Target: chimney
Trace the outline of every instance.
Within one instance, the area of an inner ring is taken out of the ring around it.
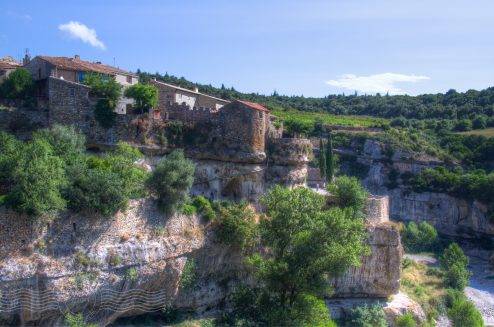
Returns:
[[[193,89],[194,92],[199,93],[199,90],[197,86],[196,85]]]
[[[76,60],[80,60],[80,56],[76,54],[75,56],[74,54],[74,59]]]

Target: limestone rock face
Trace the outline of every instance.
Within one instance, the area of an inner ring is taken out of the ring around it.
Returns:
[[[7,251],[0,252],[0,290],[2,297],[0,304],[0,325],[25,323],[46,326],[62,325],[65,311],[81,312],[92,321],[107,325],[120,317],[136,315],[166,307],[173,307],[202,313],[216,310],[223,305],[229,305],[225,301],[235,285],[249,280],[242,266],[242,256],[237,252],[216,242],[212,230],[195,216],[178,215],[167,217],[160,213],[151,199],[132,201],[127,211],[107,220],[84,215],[63,215],[37,233],[26,227],[17,224],[13,213],[5,212],[0,213],[0,223],[10,231],[14,226],[22,237],[21,242],[13,242],[13,237],[0,239],[2,250],[5,242],[12,242]],[[351,269],[343,276],[332,282],[337,297],[386,297],[396,292],[398,285],[401,254],[401,246],[397,230],[388,223],[369,224],[369,241],[372,252],[370,256],[364,258],[360,267]],[[186,264],[191,259],[195,264],[195,284],[189,288],[181,288],[180,281]],[[32,250],[29,254],[22,249],[29,245]]]
[[[334,288],[334,297],[343,298],[358,298],[367,297],[384,298],[399,291],[399,282],[401,270],[401,262],[403,251],[398,230],[395,226],[390,223],[383,223],[368,227],[369,239],[369,243],[371,250],[371,254],[363,258],[361,266],[350,268],[348,272],[342,276],[333,280],[331,284]]]
[[[390,217],[405,221],[426,221],[434,225],[441,233],[453,236],[460,236],[469,238],[478,235],[494,235],[494,226],[487,216],[487,208],[482,203],[475,201],[471,202],[453,197],[443,193],[407,193],[400,189],[395,189],[390,192]]]

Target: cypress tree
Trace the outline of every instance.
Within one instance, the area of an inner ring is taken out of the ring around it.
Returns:
[[[335,171],[335,157],[334,159],[332,140],[331,133],[329,133],[328,138],[328,140],[326,144],[326,155],[325,153],[326,161],[326,179],[328,183],[331,183],[333,179]]]
[[[326,156],[325,152],[324,143],[322,139],[320,137],[319,152],[319,167],[321,179],[325,179],[326,175]]]

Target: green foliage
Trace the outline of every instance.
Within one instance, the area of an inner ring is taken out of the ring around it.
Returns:
[[[362,211],[366,203],[368,194],[362,186],[357,178],[345,176],[337,177],[333,183],[328,186],[328,190],[335,198],[336,204],[340,207],[347,207],[352,208],[357,211]]]
[[[24,144],[13,136],[0,130],[0,185],[9,190],[13,184],[14,180],[13,179],[14,175],[13,173],[20,159],[23,154],[23,150]]]
[[[324,150],[325,149],[323,140],[321,138],[319,141],[319,150],[318,165],[321,178],[324,179],[326,178],[326,154]]]
[[[8,99],[17,99],[26,100],[32,96],[33,91],[34,87],[34,83],[32,77],[30,73],[27,69],[23,68],[18,68],[11,72],[5,81],[0,85],[0,95]]]
[[[411,313],[407,313],[405,314],[400,316],[396,319],[395,323],[397,327],[415,327],[418,325],[417,324],[412,314]]]
[[[440,265],[445,274],[444,279],[447,286],[461,291],[468,285],[469,279],[471,275],[467,268],[468,264],[468,258],[463,252],[459,245],[455,243],[451,243],[449,247],[445,249],[443,254],[440,258]]]
[[[54,125],[53,127],[35,132],[33,138],[43,140],[50,144],[55,155],[63,159],[66,164],[76,164],[85,153],[85,136],[75,130],[76,129],[72,126]]]
[[[127,269],[125,274],[127,279],[132,282],[133,282],[137,281],[138,277],[138,272],[136,268],[134,267],[130,267],[132,268]]]
[[[458,327],[468,326],[469,327],[483,327],[484,325],[483,319],[479,311],[477,310],[472,302],[465,300],[456,300],[448,311],[448,317],[452,320],[453,326]]]
[[[194,214],[197,212],[197,208],[194,205],[187,203],[183,205],[182,209],[182,213],[189,216]]]
[[[447,193],[457,197],[472,200],[476,199],[487,204],[492,204],[494,197],[494,173],[487,174],[482,170],[475,170],[464,174],[461,170],[449,170],[444,167],[437,167],[433,169],[425,169],[419,174],[415,176],[409,181],[412,188],[415,192],[427,192],[425,191]]]
[[[211,221],[215,219],[216,215],[216,214],[209,200],[203,196],[195,196],[193,200],[193,204],[197,209],[202,216],[208,221]]]
[[[56,156],[51,146],[46,141],[35,139],[23,147],[22,154],[17,162],[15,167],[12,172],[13,185],[10,193],[8,197],[8,201],[12,207],[18,211],[37,216],[56,213],[57,211],[65,208],[66,202],[63,198],[60,190],[67,185],[67,178],[65,173],[63,160]]]
[[[105,216],[111,216],[119,210],[125,208],[128,199],[125,195],[125,190],[123,181],[119,178],[118,174],[100,169],[87,169],[85,173],[79,175],[73,179],[72,184],[68,190],[67,195],[71,209],[78,211],[86,211],[99,213]]]
[[[350,315],[349,324],[347,325],[354,327],[387,327],[388,325],[386,319],[385,314],[381,306],[376,305],[372,306],[363,305],[365,306],[360,306],[352,310]]]
[[[64,317],[66,326],[69,327],[96,327],[99,325],[95,324],[90,324],[86,323],[82,313],[74,314],[67,312]]]
[[[406,250],[410,252],[432,251],[435,244],[437,240],[437,232],[435,228],[427,222],[423,221],[417,225],[415,222],[409,222],[402,231],[402,240]]]
[[[230,206],[221,208],[216,221],[216,229],[215,231],[217,239],[222,243],[244,250],[253,246],[257,235],[257,225],[256,227],[254,212],[244,204],[235,204]]]
[[[195,260],[191,258],[188,258],[185,265],[184,266],[180,279],[180,287],[185,290],[186,290],[190,289],[194,287],[197,281],[197,270]]]
[[[101,75],[101,74],[94,73],[92,74],[87,74],[83,82],[91,88],[91,94],[98,98],[94,111],[95,117],[100,125],[105,128],[109,128],[114,125],[116,117],[115,109],[118,101],[122,93],[122,85],[116,82],[115,78]]]
[[[126,97],[133,98],[135,101],[135,108],[139,113],[143,113],[147,112],[152,108],[157,106],[158,102],[158,91],[156,87],[152,85],[146,84],[139,84],[141,83],[130,86],[126,89],[124,93]]]
[[[276,297],[282,307],[293,304],[297,297],[303,293],[324,294],[327,290],[326,278],[334,277],[344,272],[351,266],[356,266],[360,264],[360,258],[363,254],[368,253],[368,248],[364,243],[366,235],[362,219],[354,219],[353,213],[348,210],[336,208],[329,210],[324,210],[324,198],[312,191],[304,188],[291,189],[275,186],[262,199],[262,203],[266,208],[267,219],[262,220],[260,226],[261,243],[270,248],[271,256],[267,259],[258,254],[252,255],[249,260],[256,273],[257,277],[262,281],[268,291]]]
[[[329,134],[328,139],[326,143],[325,155],[326,167],[325,173],[326,175],[326,179],[328,183],[331,183],[335,174],[336,167],[336,162],[335,157],[333,151],[333,146],[331,134]]]
[[[159,162],[152,174],[148,180],[147,184],[150,190],[158,199],[158,205],[165,211],[169,213],[181,208],[188,198],[188,193],[193,183],[195,167],[191,161],[185,158],[183,151],[179,150],[175,150]]]

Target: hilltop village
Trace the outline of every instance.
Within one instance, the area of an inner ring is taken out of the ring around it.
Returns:
[[[153,78],[144,80],[141,75],[98,62],[72,57],[26,56],[21,64],[9,57],[0,60],[0,84],[8,82],[21,68],[32,85],[27,96],[0,98],[0,163],[7,173],[0,174],[0,264],[0,324],[62,326],[77,318],[83,327],[92,322],[105,326],[156,315],[166,323],[182,315],[203,319],[214,318],[228,326],[233,324],[230,319],[265,319],[258,325],[275,326],[274,321],[302,319],[293,326],[335,326],[332,318],[343,326],[369,326],[363,322],[367,316],[379,326],[428,326],[458,318],[448,310],[455,305],[470,306],[462,291],[469,282],[468,261],[459,246],[438,239],[438,234],[465,240],[489,239],[494,233],[487,206],[478,201],[466,200],[444,192],[416,192],[405,183],[414,176],[446,163],[436,156],[414,152],[399,145],[392,148],[385,141],[371,136],[386,128],[372,128],[365,137],[355,136],[352,129],[342,136],[322,127],[317,136],[292,131],[264,105],[241,98],[227,100]],[[439,269],[428,255],[404,258],[404,244],[407,250],[440,248],[460,262]],[[14,166],[49,158],[49,168],[28,170],[23,188],[13,179],[23,176]],[[35,193],[34,201],[55,202],[54,209],[45,203],[26,210],[31,184],[34,179],[46,194]],[[270,308],[278,299],[259,287],[257,278],[280,294],[284,307],[271,316]],[[140,86],[154,100],[145,106],[127,91]],[[56,186],[58,194],[50,193],[54,171],[66,176]],[[169,212],[159,206],[181,199],[180,208]],[[492,252],[474,247],[470,252],[487,259]],[[30,153],[24,158],[15,151],[17,146]],[[175,178],[172,184],[161,183],[159,178]],[[297,310],[314,309],[306,317]],[[100,92],[99,85],[115,86]],[[16,195],[22,205],[11,205]],[[104,192],[106,187],[118,190],[114,193]],[[238,294],[246,286],[251,293]],[[279,255],[286,261],[270,260]],[[168,198],[160,199],[163,188]],[[2,158],[18,160],[13,164]],[[338,176],[333,172],[338,162]],[[478,320],[481,313],[471,313]]]

